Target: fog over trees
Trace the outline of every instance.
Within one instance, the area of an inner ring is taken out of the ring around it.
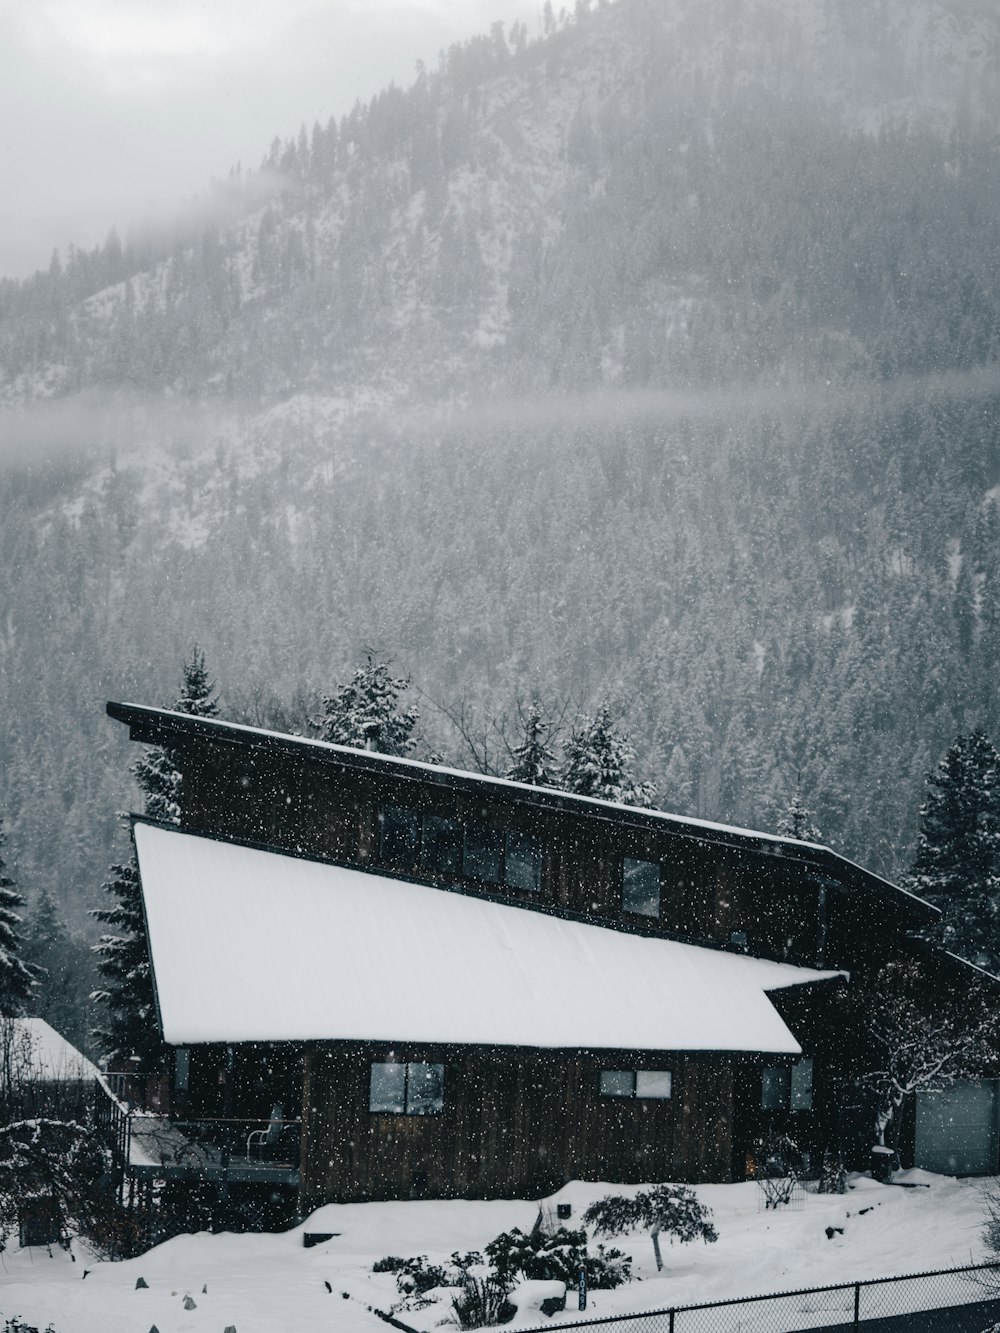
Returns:
[[[610,705],[634,752],[634,780],[662,809],[773,829],[796,802],[832,847],[893,878],[912,866],[926,778],[960,733],[1000,738],[996,667],[1000,642],[1000,281],[1000,150],[987,116],[997,97],[1000,14],[972,0],[894,0],[846,18],[832,1],[619,0],[546,16],[543,33],[497,27],[341,118],[263,147],[261,165],[219,184],[197,222],[146,235],[123,228],[90,252],[71,248],[31,279],[0,281],[0,790],[8,869],[30,904],[83,933],[111,864],[127,858],[116,813],[137,804],[126,738],[102,713],[108,697],[155,703],[173,697],[179,665],[197,640],[218,685],[221,715],[304,730],[375,644],[394,677],[411,679],[425,744],[450,762],[469,763],[459,732],[430,701],[508,719],[512,746],[528,699],[572,701],[565,723]]]

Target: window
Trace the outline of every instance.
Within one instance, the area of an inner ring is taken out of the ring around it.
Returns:
[[[608,1070],[600,1073],[600,1092],[602,1096],[621,1098],[644,1099],[670,1099],[672,1090],[672,1072],[667,1070],[638,1070],[634,1071]]]
[[[499,883],[501,878],[501,861],[503,850],[503,835],[483,822],[475,821],[466,825],[463,868],[467,876],[491,883]]]
[[[764,1110],[808,1111],[813,1108],[813,1057],[805,1057],[792,1066],[773,1067],[762,1069],[761,1106]]]
[[[423,818],[423,837],[420,860],[423,867],[440,872],[456,873],[460,871],[462,844],[462,828],[456,821],[443,817],[428,815]]]
[[[541,847],[539,841],[532,833],[519,830],[509,830],[505,836],[504,881],[508,886],[525,891],[534,892],[539,891],[541,880]]]
[[[420,842],[420,818],[416,811],[403,807],[387,806],[381,812],[381,831],[380,852],[382,860],[405,869],[413,869],[417,865]]]
[[[419,1115],[435,1114],[443,1110],[443,1087],[444,1065],[419,1062],[388,1062],[371,1064],[369,1112],[385,1112],[398,1114]]]
[[[622,905],[623,911],[651,917],[658,917],[660,913],[660,868],[658,863],[640,859],[625,857],[623,861],[622,892]]]

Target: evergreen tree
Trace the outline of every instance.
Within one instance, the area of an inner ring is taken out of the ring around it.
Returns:
[[[93,956],[89,944],[80,936],[70,933],[50,891],[45,886],[39,894],[24,931],[23,953],[25,958],[38,975],[37,989],[32,1000],[32,1013],[44,1019],[76,1046],[84,1048],[88,1041],[88,1019],[82,999],[93,989]]]
[[[369,748],[386,755],[408,756],[418,744],[413,732],[419,717],[419,711],[413,706],[401,711],[398,706],[399,695],[409,687],[409,678],[396,678],[391,675],[387,664],[376,660],[370,652],[364,665],[356,669],[350,682],[338,688],[336,693],[323,699],[324,714],[316,723],[322,740],[356,748]]]
[[[148,748],[133,766],[133,773],[144,796],[144,813],[152,819],[177,823],[180,811],[178,800],[181,782],[181,773],[174,752],[168,749]],[[174,706],[175,711],[198,717],[215,717],[219,712],[215,683],[211,679],[206,667],[204,651],[195,642],[190,657],[183,663],[181,692]]]
[[[604,702],[593,717],[585,715],[578,718],[565,747],[565,756],[560,785],[570,792],[628,805],[648,807],[652,805],[656,795],[654,784],[636,781],[632,776],[631,767],[635,753],[628,736],[614,724],[608,704]]]
[[[921,808],[917,849],[908,881],[915,892],[940,908],[943,914],[938,937],[946,946],[980,964],[994,969],[1000,960],[1000,756],[984,732],[980,730],[958,737],[927,781],[928,791]]]
[[[553,787],[559,785],[557,776],[555,755],[547,743],[550,724],[543,716],[541,704],[533,699],[523,720],[524,729],[522,742],[512,750],[512,764],[505,775],[509,779],[531,785]]]
[[[812,813],[805,805],[801,796],[801,785],[797,784],[795,792],[786,809],[779,819],[776,832],[781,836],[817,843],[822,841],[822,833],[812,821]]]
[[[35,984],[35,970],[22,959],[21,910],[24,906],[24,899],[6,873],[2,853],[5,837],[0,826],[0,1016],[7,1018],[24,1014],[26,1004]]]
[[[112,905],[91,911],[96,920],[110,929],[96,943],[97,970],[106,985],[92,993],[91,999],[103,1006],[108,1021],[94,1032],[95,1041],[113,1064],[138,1055],[142,1071],[154,1070],[162,1060],[165,1050],[157,1029],[154,990],[139,875],[133,852],[129,862],[112,866],[110,876],[102,887],[112,900]],[[144,812],[151,817],[171,822],[178,822],[181,775],[173,751],[150,748],[132,768],[144,796]],[[219,714],[215,686],[207,671],[203,652],[195,643],[190,658],[183,663],[181,692],[174,709],[191,716],[210,717]]]
[[[139,1056],[138,1069],[145,1073],[155,1069],[162,1059],[164,1048],[157,1029],[154,991],[138,870],[133,857],[129,862],[112,866],[109,878],[102,887],[112,900],[112,906],[93,910],[92,916],[108,929],[94,947],[98,958],[97,971],[106,984],[90,996],[103,1010],[107,1021],[93,1031],[96,1043],[112,1065],[118,1065],[133,1056]]]

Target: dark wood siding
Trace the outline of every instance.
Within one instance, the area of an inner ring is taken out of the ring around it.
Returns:
[[[672,826],[652,828],[604,818],[598,808],[570,812],[541,808],[508,788],[486,784],[476,794],[436,783],[421,769],[411,778],[365,771],[302,754],[293,762],[279,752],[216,741],[197,741],[182,751],[181,817],[183,826],[333,861],[408,875],[445,888],[456,887],[531,906],[543,905],[609,925],[735,947],[743,937],[752,954],[811,964],[819,962],[821,943],[817,881],[794,859],[703,841]],[[528,891],[422,865],[394,864],[381,856],[380,813],[390,806],[490,827],[501,837],[512,829],[533,834],[543,848],[539,889]],[[661,909],[658,919],[622,911],[622,867],[625,856],[657,862],[661,869]]]
[[[554,1190],[570,1179],[721,1181],[731,1178],[733,1062],[729,1057],[626,1052],[612,1053],[547,1052],[469,1047],[455,1048],[348,1043],[311,1049],[308,1068],[303,1189],[306,1207],[320,1202],[425,1197],[536,1197]],[[444,1109],[438,1114],[421,1116],[369,1112],[370,1063],[387,1060],[441,1062],[445,1067]],[[671,1069],[674,1095],[664,1100],[601,1097],[598,1086],[601,1069]]]

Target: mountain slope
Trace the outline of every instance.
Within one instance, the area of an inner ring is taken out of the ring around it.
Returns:
[[[433,698],[501,709],[526,690],[622,702],[645,765],[670,809],[769,825],[798,783],[832,844],[892,875],[908,863],[922,776],[959,727],[1000,722],[992,668],[1000,642],[1000,533],[991,491],[998,481],[1000,179],[993,130],[1000,15],[972,0],[866,3],[619,0],[533,42],[486,37],[456,49],[405,93],[392,88],[342,121],[275,148],[252,180],[231,180],[216,223],[169,238],[114,239],[23,284],[0,284],[0,390],[8,463],[0,475],[0,556],[8,573],[0,606],[0,794],[24,890],[52,886],[74,914],[95,897],[122,803],[128,755],[100,711],[107,696],[170,701],[182,657],[197,636],[233,708],[266,710],[270,691],[307,700],[342,678],[367,643],[382,649]],[[461,759],[458,740],[425,702],[430,739]]]

